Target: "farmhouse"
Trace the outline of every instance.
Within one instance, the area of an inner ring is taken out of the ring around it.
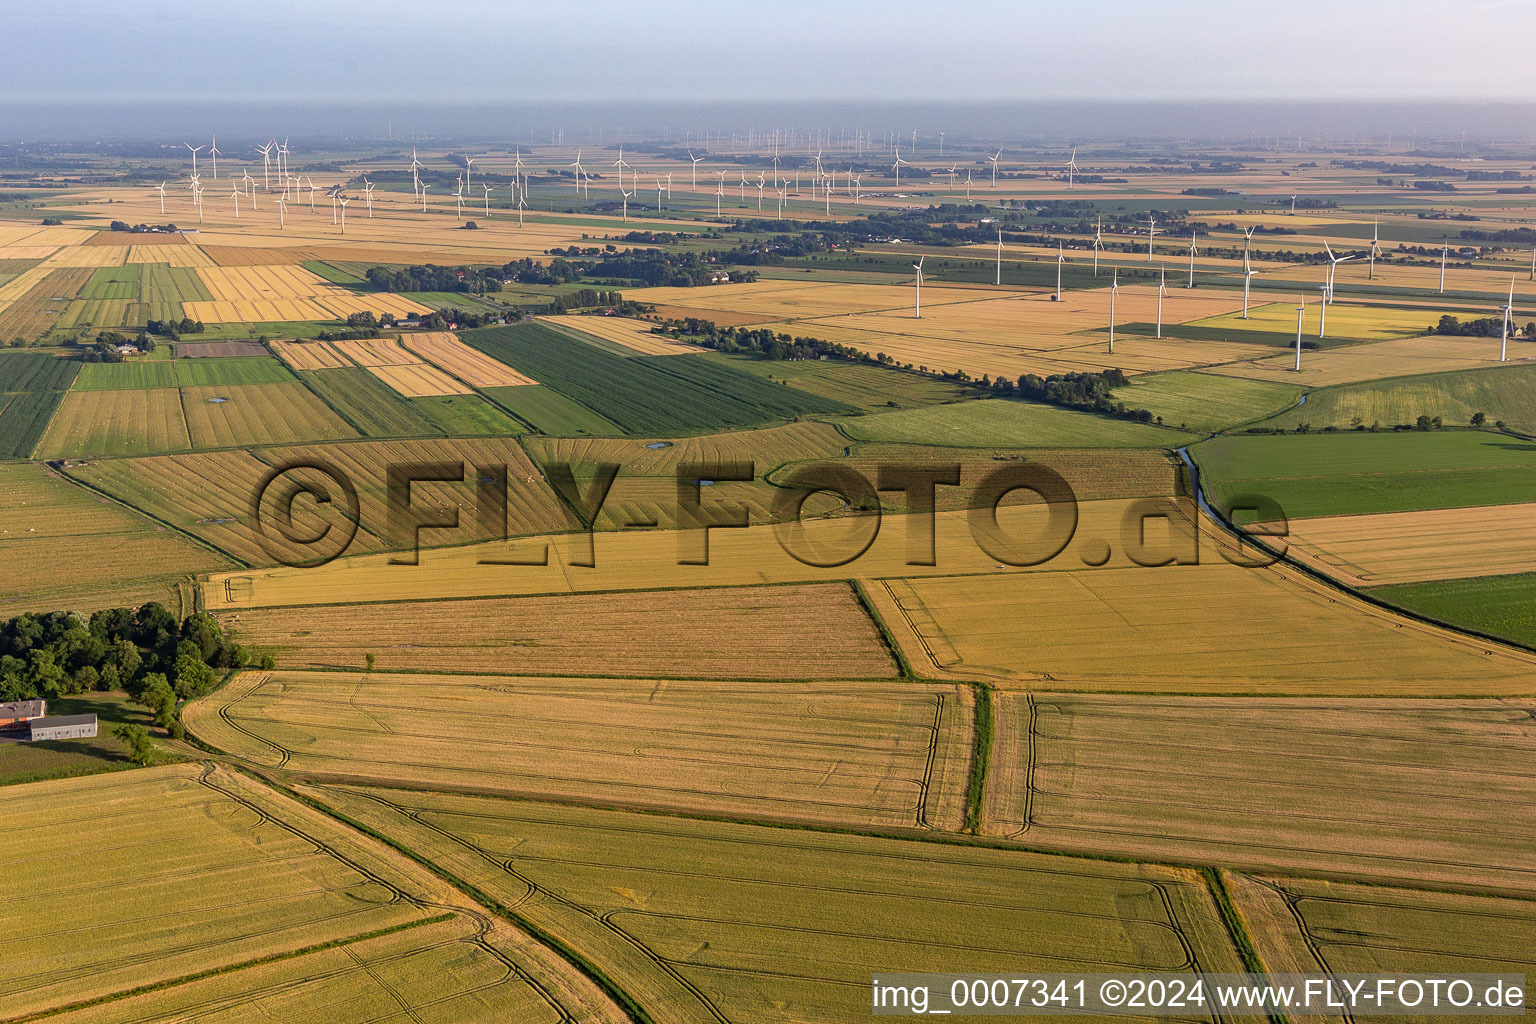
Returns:
[[[0,728],[7,728],[21,725],[30,720],[42,718],[46,713],[46,703],[42,698],[22,701],[0,703]]]
[[[93,714],[47,717],[30,720],[27,724],[29,731],[29,740],[33,742],[74,739],[95,737],[98,732],[97,716]]]

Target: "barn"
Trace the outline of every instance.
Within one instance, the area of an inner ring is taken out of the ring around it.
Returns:
[[[44,717],[46,713],[46,701],[39,699],[10,702],[0,702],[0,729],[21,725],[27,721]]]
[[[98,732],[97,716],[93,713],[83,715],[58,716],[33,719],[27,723],[29,730],[29,739],[34,742],[88,738],[97,736]]]

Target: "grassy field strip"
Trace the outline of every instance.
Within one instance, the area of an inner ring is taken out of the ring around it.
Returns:
[[[951,684],[775,683],[362,674],[364,673],[246,673],[186,714],[188,726],[200,739],[232,754],[309,778],[334,779],[788,821],[958,830],[963,816],[972,716],[969,689]]]
[[[1266,871],[1508,891],[1536,896],[1536,831],[1523,826],[1533,805],[1535,736],[1529,700],[1274,699],[1193,697],[1131,698],[1095,695],[999,692],[982,831],[1036,847]]]
[[[1288,550],[1295,558],[1352,587],[1372,586],[1480,576],[1506,575],[1536,571],[1536,503],[1303,519],[1289,524]]]
[[[1206,431],[1221,430],[1260,419],[1275,411],[1291,409],[1303,393],[1303,388],[1293,385],[1191,372],[1174,372],[1138,376],[1129,387],[1118,389],[1112,397],[1132,408],[1147,408],[1166,425]]]
[[[850,419],[840,425],[853,439],[966,447],[1046,447],[1069,448],[1175,447],[1195,440],[1197,435],[1176,429],[1067,408],[1002,399],[993,399],[919,408]]]
[[[230,976],[249,985],[282,974],[290,965],[282,954],[429,920],[446,910],[475,916],[479,910],[412,862],[225,768],[183,765],[12,788],[0,796],[0,846],[16,873],[4,897],[2,948],[9,968],[0,988],[0,1011],[10,1017],[40,1013],[202,975],[211,978],[239,965],[270,961]],[[533,945],[509,928],[494,936],[480,926],[483,938],[511,940],[513,956]],[[142,860],[134,872],[121,871],[121,850],[131,843]],[[111,947],[80,940],[83,934],[111,930]],[[163,989],[157,998],[176,1000],[176,989]],[[528,962],[536,974],[550,963]],[[496,977],[482,969],[482,982]]]
[[[1189,870],[843,835],[470,797],[324,786],[303,792],[417,852],[595,962],[659,1019],[684,1022],[836,1022],[868,1013],[870,973],[898,963],[910,971],[1238,971],[1240,962],[1204,879]]]
[[[1438,620],[1536,648],[1536,572],[1515,575],[1446,580],[1375,588],[1370,591],[1371,596]]]
[[[412,604],[252,610],[224,615],[225,628],[251,648],[274,652],[285,668],[362,668],[371,653],[379,670],[726,679],[792,679],[799,674],[820,679],[883,679],[896,674],[893,659],[848,586],[839,584],[662,591],[656,593],[417,602]]]

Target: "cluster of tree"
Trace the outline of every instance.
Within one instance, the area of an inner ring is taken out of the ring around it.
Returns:
[[[248,652],[227,638],[217,620],[203,612],[182,620],[156,602],[137,607],[100,610],[87,617],[66,611],[23,614],[0,623],[0,700],[50,699],[93,690],[123,690],[164,717],[163,726],[173,719],[177,701],[207,694],[225,671],[248,663]]]
[[[164,336],[173,341],[178,339],[181,335],[201,333],[206,329],[201,321],[195,321],[189,318],[184,318],[179,321],[171,320],[157,320],[151,319],[147,321],[144,329],[147,334]]]
[[[1331,160],[1330,165],[1336,167],[1355,170],[1365,170],[1398,175],[1419,177],[1446,176],[1460,176],[1467,173],[1459,169],[1443,165],[1428,163],[1396,163],[1378,160]]]
[[[453,307],[449,307],[423,315],[419,318],[421,326],[429,330],[443,330],[455,326],[459,328],[475,328],[501,322],[507,314],[490,311],[467,311]]]
[[[829,358],[869,362],[882,361],[857,349],[816,338],[792,336],[786,333],[777,333],[768,328],[719,327],[712,321],[690,317],[681,319],[666,319],[652,331],[676,338],[685,339],[721,352],[753,355],[759,358],[778,361]]]
[[[1503,318],[1487,317],[1479,318],[1463,322],[1454,316],[1448,314],[1442,316],[1436,325],[1430,328],[1429,333],[1444,335],[1479,337],[1500,337],[1503,331]],[[1528,330],[1536,326],[1528,323]]]
[[[530,256],[504,264],[502,274],[506,280],[525,284],[546,285],[563,284],[581,280],[584,265],[559,259],[553,260],[546,264],[533,260]],[[615,251],[611,245],[608,251]]]
[[[1395,424],[1390,429],[1396,432],[1441,430],[1444,426],[1443,416],[1438,415],[1420,414],[1413,424]],[[1367,425],[1357,416],[1352,418],[1351,429],[1357,432],[1379,432],[1382,428],[1379,420]],[[1252,434],[1287,434],[1286,429],[1275,427],[1248,427],[1245,432]],[[1487,424],[1487,415],[1482,412],[1477,412],[1469,419],[1469,425],[1475,429],[1481,429]],[[1313,425],[1308,421],[1295,424],[1293,428],[1294,432],[1300,434],[1307,434],[1313,431]],[[1321,428],[1322,433],[1336,433],[1340,428],[1332,424]],[[1505,425],[1502,419],[1495,424],[1499,429],[1503,429]]]
[[[83,362],[92,363],[116,363],[124,361],[125,355],[118,350],[119,346],[133,345],[145,353],[155,350],[156,342],[145,332],[140,332],[136,338],[132,339],[122,333],[113,331],[105,331],[100,333],[94,341],[81,352],[80,357]]]
[[[1418,190],[1442,192],[1453,192],[1457,190],[1454,185],[1448,182],[1439,180],[1418,180],[1413,182],[1412,187]]]
[[[1004,377],[993,380],[983,377],[981,384],[1001,396],[1014,396],[1054,405],[1091,410],[1100,413],[1143,422],[1160,421],[1149,410],[1132,408],[1113,398],[1111,393],[1114,389],[1130,385],[1128,377],[1118,368],[1097,372],[1077,371],[1043,377],[1033,374],[1021,375],[1016,382]]]
[[[41,226],[62,226],[63,222],[62,219],[55,217],[44,217],[41,221]]]
[[[430,291],[481,294],[500,291],[502,287],[502,276],[494,270],[470,266],[442,267],[431,265],[411,266],[374,266],[365,271],[365,279],[375,290],[395,292],[413,292]]]
[[[396,316],[388,312],[376,315],[370,311],[363,311],[347,315],[344,321],[348,327],[357,328],[382,327],[386,328],[394,326],[397,322]]]
[[[1322,209],[1337,209],[1337,201],[1313,196],[1302,196],[1297,198],[1294,204],[1294,208],[1311,210]],[[1291,204],[1289,197],[1270,200],[1271,205],[1290,208]]]
[[[1471,241],[1483,241],[1501,243],[1536,244],[1536,230],[1526,227],[1512,229],[1490,230],[1466,229],[1459,232],[1459,237]]]
[[[109,225],[109,230],[116,232],[147,233],[175,233],[179,230],[174,223],[161,226],[142,223],[131,226],[125,222],[118,220],[113,220]]]
[[[323,331],[316,334],[316,340],[323,341],[334,341],[377,338],[381,336],[381,332],[378,327],[353,327],[343,330]]]

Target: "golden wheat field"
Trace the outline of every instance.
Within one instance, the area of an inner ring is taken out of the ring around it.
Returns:
[[[1200,564],[886,580],[871,592],[873,603],[910,659],[928,670],[1012,685],[1038,685],[1054,689],[1165,692],[1438,696],[1524,694],[1536,665],[1536,656],[1412,621],[1340,593],[1283,565],[1257,570],[1230,565],[1208,546]]]
[[[1533,704],[1524,698],[1498,701],[1177,697],[1150,699],[1105,695],[1002,692],[994,697],[994,731],[983,809],[983,832],[1040,847],[1114,852],[1124,857],[1217,863],[1236,868],[1536,891],[1536,830],[1529,828],[1536,733],[1528,727]]]
[[[885,514],[878,523],[865,516],[809,519],[798,529],[785,524],[711,529],[706,540],[703,530],[605,531],[519,537],[511,542],[422,550],[419,565],[404,568],[379,555],[348,556],[316,569],[296,570],[278,568],[213,574],[202,587],[209,610],[284,605],[346,604],[376,601],[724,586],[997,571],[998,559],[978,544],[977,535],[987,538],[988,547],[1021,561],[1050,554],[1042,548],[1048,514],[1045,505],[1002,505],[995,526],[981,518],[973,531],[970,512],[939,512],[932,522],[937,565],[914,565],[911,545],[926,547],[928,518]],[[1082,566],[1084,556],[1097,558],[1106,537],[1115,542],[1107,566],[1124,567],[1133,564],[1117,549],[1123,521],[1137,503],[1127,500],[1081,501],[1076,541],[1053,558],[1019,574]],[[705,487],[702,507],[713,512],[717,507]],[[578,486],[587,488],[590,478],[578,473]]]
[[[429,332],[417,334],[402,335],[401,340],[406,348],[474,387],[495,387],[528,385],[536,382],[484,353],[465,344],[450,332]]]
[[[404,347],[399,335],[375,339],[348,339],[327,343],[360,366],[367,368],[381,366],[394,366],[418,364],[423,362],[422,358]]]
[[[1530,974],[1536,964],[1536,914],[1529,899],[1322,880],[1229,874],[1228,878],[1236,912],[1255,938],[1258,955],[1274,971],[1411,974],[1434,977],[1450,963],[1459,972]]]
[[[352,438],[358,433],[300,382],[254,385],[229,385],[181,388],[181,400],[193,445],[200,448],[212,448],[307,441],[322,438]]]
[[[978,972],[1239,970],[1240,963],[1209,889],[1192,870],[841,834],[823,833],[466,796],[331,786],[302,788],[303,793],[446,866],[448,871],[517,908],[525,918],[595,963],[643,1005],[667,1007],[667,1019],[682,1024],[836,1024],[870,1014],[869,977],[899,963],[904,970]]]
[[[437,368],[425,363],[401,365],[381,365],[365,367],[368,371],[398,393],[407,398],[467,394],[474,394],[474,389],[450,376]]]
[[[1303,519],[1289,523],[1288,551],[1309,565],[1354,587],[1536,571],[1536,504],[1513,504],[1477,507]]]
[[[360,668],[372,654],[379,670],[575,675],[696,677],[709,679],[880,678],[892,676],[895,662],[849,586],[822,584],[471,600],[293,609],[253,609],[221,616],[226,630],[252,648],[275,652],[282,666],[297,668]]]
[[[190,244],[174,244],[155,243],[131,245],[126,261],[131,264],[142,263],[165,263],[177,268],[202,268],[214,266],[214,262],[198,246]]]
[[[154,990],[160,999],[176,1000],[187,981],[244,967],[235,983],[260,985],[274,976],[257,963],[330,944],[344,949],[357,942],[449,921],[469,922],[472,909],[457,892],[403,856],[373,844],[328,818],[234,772],[209,765],[171,766],[11,788],[0,800],[0,845],[15,874],[5,885],[4,934],[0,941],[9,969],[0,986],[0,1012],[13,1017],[77,1008],[84,1020],[89,1000]],[[551,991],[592,998],[588,989],[562,972],[510,925],[488,930],[478,931],[499,954],[479,972],[482,982],[501,978],[513,1006],[530,1000],[528,975],[549,983]],[[60,900],[83,876],[92,879],[88,898]],[[382,994],[362,976],[354,976],[355,994],[378,1000]],[[131,872],[123,869],[122,850],[132,847],[139,858]],[[81,933],[109,933],[112,943],[81,942]],[[514,957],[527,974],[515,982],[505,977]]]
[[[326,342],[271,341],[271,349],[294,370],[313,370],[351,367],[352,363],[335,347],[335,343]]]
[[[39,266],[50,269],[69,268],[93,268],[122,266],[128,253],[127,246],[113,247],[82,245],[63,247],[46,258]]]
[[[696,353],[706,351],[701,347],[650,333],[655,324],[648,321],[606,316],[585,316],[577,318],[556,318],[551,321],[554,325],[614,343],[641,355],[666,355]]]
[[[912,289],[896,285],[841,284],[811,281],[794,282],[764,280],[755,282],[684,288],[666,287],[634,289],[625,292],[626,298],[642,302],[752,315],[761,323],[795,319],[833,316],[890,309],[909,309],[912,301]],[[998,292],[971,288],[929,288],[932,297],[928,300],[935,308],[946,304],[996,298]]]
[[[358,312],[390,313],[401,317],[429,312],[427,308],[412,300],[385,292],[360,296],[328,281],[300,266],[288,264],[271,265],[199,266],[196,271],[212,299],[183,303],[187,316],[209,323],[339,319]]]
[[[281,672],[246,672],[189,711],[186,725],[198,738],[240,758],[310,778],[400,784],[718,814],[854,824],[959,829],[963,816],[973,714],[969,689],[951,684],[729,682],[670,680]]]

